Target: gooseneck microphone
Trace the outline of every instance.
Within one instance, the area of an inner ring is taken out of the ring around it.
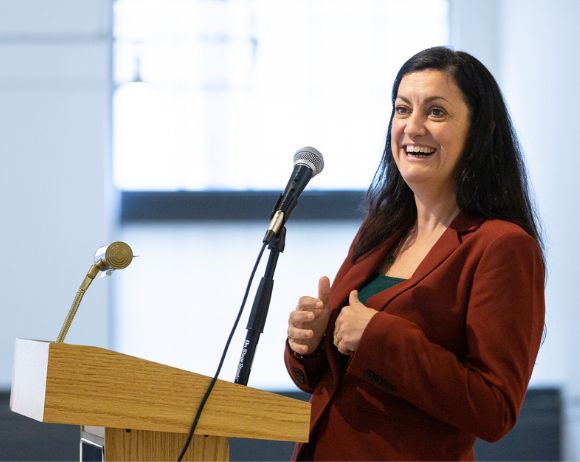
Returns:
[[[299,197],[312,177],[320,173],[324,167],[324,162],[322,154],[316,149],[312,147],[304,147],[296,152],[294,156],[294,167],[290,178],[283,193],[280,196],[274,208],[270,223],[263,240],[264,243],[269,243],[278,234],[290,215],[296,204]]]
[[[118,269],[124,269],[131,263],[134,255],[129,245],[120,241],[116,241],[107,246],[99,248],[95,253],[94,262],[100,271],[104,271],[111,272]]]
[[[86,291],[99,272],[104,271],[109,274],[115,270],[126,268],[131,262],[133,258],[133,253],[129,245],[120,241],[116,241],[107,246],[102,247],[97,250],[94,259],[94,263],[89,269],[74,299],[71,307],[58,336],[57,343],[63,343],[63,342],[75,316],[81,301]]]

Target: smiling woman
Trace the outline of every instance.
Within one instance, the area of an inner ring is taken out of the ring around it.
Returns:
[[[296,447],[294,457],[300,460],[473,460],[475,437],[495,442],[512,429],[522,404],[541,341],[544,319],[544,262],[538,226],[527,190],[525,170],[505,104],[494,78],[478,60],[466,53],[438,47],[422,51],[408,60],[397,73],[392,92],[393,108],[383,158],[369,192],[367,216],[331,286],[328,277],[321,277],[317,297],[303,296],[289,316],[285,360],[290,375],[300,388],[313,394],[310,442]]]

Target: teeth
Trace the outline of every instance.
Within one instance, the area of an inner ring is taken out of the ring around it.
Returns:
[[[406,152],[409,153],[415,153],[430,154],[436,151],[435,150],[435,149],[428,147],[417,146],[407,145],[406,148]]]

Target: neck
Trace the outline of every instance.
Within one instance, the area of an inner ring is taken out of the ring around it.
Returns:
[[[429,236],[448,227],[459,213],[460,211],[454,194],[449,194],[443,197],[432,197],[415,194],[415,201],[417,210],[416,233],[418,239]]]

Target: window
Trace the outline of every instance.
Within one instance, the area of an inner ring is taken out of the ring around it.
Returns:
[[[448,43],[447,0],[116,0],[115,10],[114,183],[121,190],[171,191],[234,190],[280,190],[288,179],[294,152],[305,145],[314,146],[324,154],[326,166],[324,173],[313,180],[310,188],[352,190],[366,189],[378,164],[390,113],[390,88],[397,69],[411,55],[424,48]]]

